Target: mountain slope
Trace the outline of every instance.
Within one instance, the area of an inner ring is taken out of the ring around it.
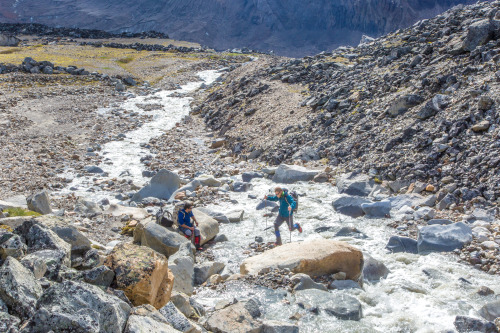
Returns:
[[[163,1],[149,0],[140,1],[124,0],[111,0],[107,1],[95,0],[61,0],[57,1],[43,0],[4,0],[0,6],[0,22],[31,22],[42,23],[54,26],[68,26],[93,29],[100,29],[117,32],[125,31],[138,32],[146,30],[155,30],[167,33],[174,38],[183,40],[194,41],[219,49],[238,47],[248,47],[260,50],[273,50],[277,53],[294,56],[312,54],[344,44],[356,45],[363,34],[378,36],[411,24],[420,19],[433,16],[456,4],[473,2],[469,0],[322,0],[314,1],[292,0],[287,1],[269,0],[170,0]]]

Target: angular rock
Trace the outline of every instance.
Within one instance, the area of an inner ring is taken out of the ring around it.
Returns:
[[[389,275],[390,271],[382,262],[375,259],[368,254],[364,253],[364,257],[363,278],[364,280],[373,282],[374,281],[379,281],[380,279],[384,279]]]
[[[313,289],[297,291],[295,294],[297,303],[307,304],[312,307],[315,307],[331,315],[344,320],[360,320],[362,316],[362,308],[360,302],[355,298],[339,292],[332,293]]]
[[[48,271],[47,263],[46,261],[39,257],[37,255],[38,251],[34,253],[24,257],[21,261],[21,264],[32,272],[36,279],[40,279],[46,275],[44,274]],[[61,266],[60,262],[59,265],[57,269]]]
[[[27,200],[28,208],[29,210],[37,212],[41,214],[48,214],[52,213],[52,210],[50,206],[50,199],[49,195],[47,191],[43,191],[28,197]]]
[[[401,115],[407,112],[409,108],[416,106],[423,102],[424,100],[420,95],[410,94],[401,97],[394,102],[389,108],[387,111],[388,114],[394,117]]]
[[[1,312],[0,310],[0,332],[11,333],[15,333],[19,332],[18,330],[19,324],[20,326],[21,320],[20,319],[14,316],[9,315],[7,312]]]
[[[263,178],[264,176],[264,174],[257,172],[245,172],[243,173],[242,174],[242,178],[243,182],[250,182],[252,179],[257,178]]]
[[[391,236],[386,247],[386,249],[394,253],[404,252],[416,254],[418,253],[418,242],[415,240],[410,238],[398,236]]]
[[[296,325],[288,323],[281,322],[273,320],[264,320],[263,323],[262,333],[299,333],[299,327]]]
[[[189,243],[191,242],[179,233],[172,231],[158,224],[151,220],[145,220],[138,223],[134,231],[134,242],[138,243],[143,246],[146,246],[168,257],[176,253],[183,244]]]
[[[499,332],[496,326],[493,322],[488,322],[480,319],[464,316],[456,316],[454,323],[455,327],[459,333],[479,332],[484,333],[495,333]]]
[[[228,212],[226,215],[229,221],[232,222],[241,222],[243,219],[244,214],[244,210],[236,210],[234,211]]]
[[[462,222],[458,222],[450,225],[437,225],[425,226],[419,229],[418,244],[418,253],[435,252],[448,252],[460,248],[472,240],[472,231],[470,227]]]
[[[425,120],[435,115],[439,112],[443,110],[448,106],[449,102],[449,97],[445,95],[436,95],[421,108],[416,114],[416,118],[421,120]]]
[[[488,19],[484,19],[470,25],[468,29],[466,37],[463,43],[464,50],[469,51],[473,51],[477,46],[482,45],[486,43],[493,37],[494,33],[492,25]]]
[[[109,267],[105,266],[99,266],[87,271],[83,272],[83,277],[84,281],[92,285],[101,286],[106,288],[110,286],[114,280],[115,274]]]
[[[143,305],[132,309],[125,328],[124,333],[152,333],[156,332],[169,333],[175,333],[180,332],[172,327],[160,312],[150,305]]]
[[[194,284],[194,259],[193,254],[190,243],[186,243],[180,246],[178,253],[177,252],[169,258],[169,268],[172,272],[174,276],[174,280],[173,291],[180,292],[189,295],[193,294]]]
[[[25,235],[26,242],[28,247],[28,251],[32,253],[37,251],[44,250],[55,250],[61,252],[65,254],[66,260],[62,263],[69,267],[70,264],[71,245],[66,242],[59,237],[56,233],[51,230],[46,228],[41,225],[28,221],[23,224],[21,228],[25,227],[29,228],[27,233]],[[33,225],[30,227],[28,226]]]
[[[332,203],[333,208],[339,213],[355,218],[361,217],[365,215],[365,213],[361,206],[364,204],[368,204],[373,203],[369,200],[361,197],[349,196],[343,196],[334,200]]]
[[[102,212],[101,208],[94,202],[83,198],[79,198],[76,203],[74,210],[75,212],[80,214],[83,215],[91,217],[96,216],[101,214]]]
[[[190,304],[190,300],[188,295],[181,293],[175,292],[175,290],[172,294],[171,298],[171,302],[175,305],[177,309],[187,317],[189,318],[195,316],[196,312],[192,305]]]
[[[292,276],[290,279],[295,285],[294,287],[294,291],[309,289],[317,289],[327,291],[327,288],[322,284],[314,282],[309,275],[301,273]]]
[[[105,264],[115,272],[116,278],[116,288],[124,291],[129,300],[136,306],[144,304],[150,304],[158,309],[164,306],[170,300],[170,296],[173,286],[174,278],[172,273],[168,268],[168,262],[166,257],[146,247],[129,244],[124,243],[116,246],[106,259]]]
[[[339,193],[348,195],[365,197],[369,195],[372,191],[375,186],[375,182],[367,175],[354,172],[350,173],[344,174],[337,178],[336,183]]]
[[[29,269],[38,277],[46,276],[48,278],[55,281],[60,281],[59,273],[62,268],[71,266],[69,264],[68,257],[66,253],[58,250],[41,250],[32,253],[24,257],[22,260],[23,265]]]
[[[207,330],[220,333],[247,332],[261,332],[263,327],[262,323],[259,321],[254,319],[249,311],[245,308],[244,303],[238,301],[238,303],[231,305],[207,315],[203,325]]]
[[[27,251],[27,247],[19,236],[5,230],[0,229],[0,259],[5,260],[9,256],[13,257],[19,260],[24,256],[25,256]]]
[[[313,180],[315,176],[320,172],[316,170],[310,170],[300,166],[281,164],[276,170],[272,180],[277,183],[291,184],[300,181],[308,181]]]
[[[360,285],[356,282],[351,280],[335,280],[331,282],[329,286],[329,289],[338,290],[357,289],[362,289]]]
[[[197,333],[202,332],[196,328],[175,306],[172,302],[168,302],[164,307],[158,310],[164,317],[171,326],[177,330],[184,333]]]
[[[268,208],[273,209],[271,208],[278,207],[278,204],[275,202],[267,200],[261,200],[261,202],[256,206],[256,210],[262,210]]]
[[[484,120],[472,126],[471,129],[475,132],[481,132],[485,131],[489,129],[491,124],[490,123],[489,121],[485,120]]]
[[[8,257],[4,263],[0,268],[0,298],[7,306],[12,314],[18,315],[21,319],[28,319],[34,314],[37,300],[42,294],[42,289],[36,280],[34,275],[18,261],[12,257]]]
[[[51,230],[56,233],[59,237],[67,243],[71,245],[71,255],[82,255],[91,249],[91,243],[89,239],[79,231],[76,227],[70,226],[54,226]]]
[[[206,214],[200,211],[196,208],[194,208],[193,213],[197,220],[199,224],[198,228],[200,229],[201,237],[201,243],[202,245],[208,242],[216,237],[219,232],[219,225],[217,221]]]
[[[340,271],[346,273],[348,279],[356,280],[360,277],[363,265],[363,257],[362,252],[347,243],[324,239],[315,239],[297,243],[289,243],[267,251],[262,254],[251,257],[244,260],[240,267],[240,274],[246,274],[257,275],[259,272],[273,268],[288,269],[295,273],[305,273],[312,277],[335,273]]]
[[[361,204],[361,207],[366,216],[370,217],[381,218],[388,217],[390,216],[391,204],[389,200],[382,200],[382,201],[370,203],[365,203]]]
[[[236,192],[246,192],[252,189],[253,187],[253,185],[249,183],[241,182],[237,181],[233,183],[233,191]]]
[[[496,300],[486,304],[479,310],[479,314],[485,319],[490,321],[494,321],[496,318],[500,317],[500,299]]]
[[[83,282],[65,281],[64,282],[55,284],[44,292],[37,304],[37,311],[28,324],[28,331],[35,333],[43,333],[51,331],[58,332],[122,332],[128,319],[130,308],[128,304],[117,297],[107,293],[98,287]]]
[[[155,198],[168,200],[180,187],[181,181],[178,175],[165,169],[161,169],[149,182],[149,183],[133,196],[131,200],[138,202],[142,200],[147,197],[155,197]]]
[[[208,261],[201,264],[196,265],[194,268],[194,282],[196,285],[200,285],[207,281],[209,277],[215,274],[219,274],[224,269],[225,265],[225,264],[218,262],[212,262]]]

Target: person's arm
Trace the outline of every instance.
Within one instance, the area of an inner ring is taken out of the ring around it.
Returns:
[[[191,227],[190,227],[185,224],[180,224],[181,222],[179,221],[183,221],[184,217],[184,214],[180,211],[179,210],[178,217],[178,224],[179,224],[181,228],[190,229],[188,230],[192,230],[195,228]]]
[[[296,208],[296,203],[292,196],[288,194],[285,198],[288,205],[288,211],[290,212]]]
[[[197,226],[199,226],[199,224],[195,217],[194,216],[193,214],[192,218],[196,225]]]
[[[276,196],[275,195],[271,196],[265,196],[265,200],[266,199],[270,201],[277,201],[280,199]]]

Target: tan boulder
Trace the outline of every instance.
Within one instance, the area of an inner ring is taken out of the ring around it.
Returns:
[[[312,277],[341,272],[346,272],[347,279],[356,280],[360,278],[363,267],[363,255],[361,251],[345,242],[323,239],[315,239],[302,242],[290,243],[280,246],[256,256],[251,257],[244,260],[240,267],[240,273],[245,275],[248,274],[255,275],[262,271],[266,271],[273,268],[288,269],[295,273],[305,273]]]
[[[168,268],[168,261],[165,256],[147,247],[127,243],[123,243],[116,246],[106,259],[105,264],[115,272],[117,289],[123,290],[134,306],[146,304],[150,304],[159,309],[169,302],[173,286],[174,278],[173,274]]]
[[[199,210],[194,207],[193,212],[196,219],[199,223],[199,227],[201,235],[201,243],[202,245],[206,243],[216,237],[219,232],[219,223],[213,218]]]
[[[111,204],[108,209],[104,212],[104,214],[108,214],[117,217],[125,215],[129,215],[130,216],[134,219],[141,220],[145,219],[146,217],[150,215],[146,210],[142,208],[121,206],[121,205],[116,204]]]

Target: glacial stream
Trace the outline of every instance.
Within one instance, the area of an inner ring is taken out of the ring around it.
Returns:
[[[339,291],[353,296],[361,302],[364,316],[360,321],[343,321],[321,311],[316,315],[298,307],[293,295],[283,290],[271,290],[261,287],[250,286],[240,281],[229,282],[223,290],[201,289],[194,297],[200,304],[213,307],[219,300],[242,299],[255,297],[260,300],[264,318],[292,322],[289,318],[298,311],[304,316],[297,322],[302,332],[446,332],[455,330],[453,324],[456,315],[469,315],[477,318],[476,311],[484,304],[493,300],[495,296],[478,296],[477,291],[480,286],[487,286],[500,294],[500,286],[497,276],[492,276],[461,263],[451,254],[414,255],[405,253],[389,254],[385,249],[388,239],[396,231],[386,226],[390,219],[354,219],[337,215],[330,204],[338,193],[331,185],[302,183],[287,186],[301,194],[299,211],[294,218],[303,225],[304,233],[292,233],[292,242],[323,237],[346,241],[385,264],[390,270],[388,277],[375,284],[365,282],[362,289]],[[141,143],[147,143],[151,138],[159,136],[189,113],[190,98],[185,96],[175,97],[199,88],[202,83],[210,84],[220,75],[214,71],[206,71],[198,74],[203,81],[190,83],[177,90],[156,92],[150,103],[160,103],[164,106],[163,110],[149,111],[155,119],[132,132],[126,133],[125,139],[103,145],[103,153],[107,160],[99,166],[109,173],[109,178],[122,178],[121,173],[128,170],[127,179],[133,179],[135,184],[143,184],[146,179],[142,177],[143,166],[140,162],[140,157],[149,154],[148,150],[141,147]],[[274,241],[273,230],[264,231],[266,224],[263,212],[254,210],[260,200],[275,184],[265,179],[253,179],[253,189],[245,193],[229,192],[231,199],[237,200],[236,204],[223,203],[219,206],[208,207],[221,212],[241,209],[245,211],[243,222],[220,225],[220,233],[226,235],[229,241],[215,244],[212,248],[217,261],[223,262],[233,273],[239,273],[239,265],[246,256],[244,252],[257,236],[263,236],[265,241]],[[91,177],[78,177],[61,194],[73,192],[78,196],[83,196],[93,200],[106,197],[115,202],[111,193],[93,193],[86,190],[93,185]],[[369,237],[364,239],[333,236],[343,226],[354,226]],[[147,103],[151,96],[130,98],[120,107],[140,113],[147,112],[136,107],[136,103]],[[289,242],[289,232],[284,224],[281,229],[284,243]],[[322,233],[314,232],[318,227],[332,227],[332,230]],[[429,278],[422,269],[434,269],[437,273]],[[271,226],[274,218],[268,218],[267,226]],[[250,199],[249,194],[255,194],[259,199]],[[69,191],[70,186],[78,189]],[[463,282],[460,277],[471,283]]]

